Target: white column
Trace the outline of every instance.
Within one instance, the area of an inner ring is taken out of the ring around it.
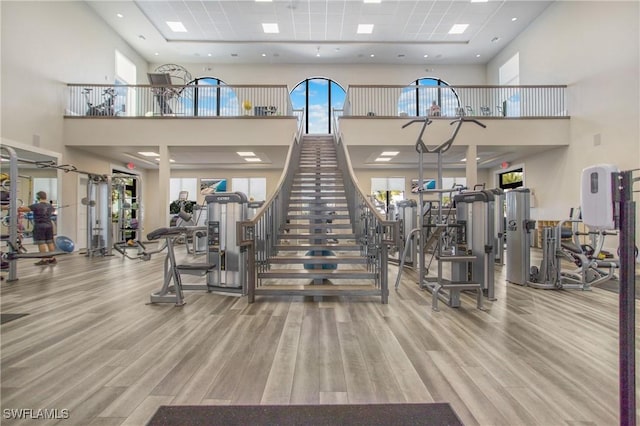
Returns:
[[[157,193],[158,205],[157,211],[161,219],[162,226],[167,226],[169,225],[170,183],[170,157],[169,146],[163,145],[159,147],[160,160],[159,162],[158,185],[158,195]]]
[[[471,191],[478,182],[477,167],[477,146],[473,145],[469,145],[467,149],[466,156],[466,185]]]

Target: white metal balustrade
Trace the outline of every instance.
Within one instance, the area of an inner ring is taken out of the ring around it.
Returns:
[[[65,116],[70,117],[223,117],[250,116],[290,116],[294,114],[287,85],[186,85],[182,86],[172,85],[112,85],[90,84],[67,84],[68,95]]]
[[[407,86],[395,85],[353,85],[348,88],[344,108],[344,115],[353,116],[442,116],[446,117],[473,116],[511,118],[564,118],[568,117],[565,85],[526,86],[438,86],[416,85]]]

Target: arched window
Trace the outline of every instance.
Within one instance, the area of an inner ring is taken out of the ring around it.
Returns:
[[[188,83],[184,100],[185,114],[188,116],[236,116],[239,109],[238,99],[233,89],[228,87],[223,87],[227,84],[219,79],[211,77],[202,77],[195,79]]]
[[[403,89],[398,102],[398,114],[412,116],[427,116],[434,101],[439,108],[440,115],[447,116],[454,116],[458,115],[460,104],[458,96],[453,89],[450,88],[448,83],[440,79],[432,78],[422,78],[415,81],[410,85]]]
[[[328,134],[332,133],[331,124],[331,112],[333,108],[342,108],[344,104],[346,93],[344,89],[337,83],[331,79],[317,77],[315,78],[306,79],[298,84],[290,93],[293,109],[306,109],[306,115],[305,132],[315,134]]]

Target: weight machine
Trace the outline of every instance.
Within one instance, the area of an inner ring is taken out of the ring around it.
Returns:
[[[158,291],[151,294],[150,303],[174,303],[177,307],[185,304],[183,290],[197,290],[210,292],[214,291],[226,294],[246,295],[247,291],[246,273],[247,257],[246,248],[238,246],[237,241],[236,223],[247,219],[248,211],[248,201],[246,195],[240,192],[227,193],[227,192],[210,194],[205,197],[207,208],[207,260],[203,263],[177,263],[175,252],[175,244],[178,239],[183,238],[192,231],[189,226],[178,227],[160,228],[148,234],[148,240],[154,240],[164,238],[167,244],[167,255],[165,259],[163,287]],[[206,276],[206,284],[182,284],[182,274]]]
[[[535,227],[535,221],[530,220],[530,190],[527,188],[516,188],[506,193],[506,218],[507,222],[506,229],[507,248],[506,281],[520,285],[526,285],[530,278],[530,258],[531,232]]]
[[[2,260],[7,262],[8,275],[7,282],[17,281],[17,260],[24,258],[31,259],[46,258],[69,253],[62,251],[28,253],[24,251],[21,245],[19,237],[19,218],[17,192],[18,162],[34,164],[41,168],[52,168],[61,169],[65,171],[72,171],[68,166],[59,166],[52,162],[41,162],[19,159],[14,149],[6,146],[0,146],[0,150],[6,153],[3,157],[7,158],[9,163],[9,179],[3,182],[3,188],[9,190],[8,205],[8,213],[9,217],[7,225],[10,233],[1,236],[2,241],[6,241],[7,251],[2,253]],[[77,171],[74,167],[73,171]]]
[[[110,256],[112,248],[112,196],[111,177],[107,175],[100,175],[88,173],[87,196],[81,200],[82,204],[87,206],[87,239],[86,256],[91,257],[97,255]]]
[[[205,196],[207,207],[208,262],[217,266],[207,275],[207,284],[210,288],[220,291],[235,293],[246,295],[246,276],[247,254],[246,247],[240,247],[237,243],[237,236],[236,223],[247,220],[248,214],[248,201],[246,195],[240,192],[226,193],[215,193]]]
[[[578,229],[578,224],[583,222],[578,218],[580,214],[571,214],[572,218],[560,221],[557,226],[540,228],[542,247],[542,260],[539,266],[530,266],[531,231],[535,226],[535,221],[530,220],[530,191],[526,188],[518,188],[507,193],[507,246],[509,262],[507,264],[507,282],[542,289],[570,289],[589,290],[592,286],[613,278],[619,266],[618,261],[598,258],[604,242],[604,236],[608,233],[603,230],[590,230],[584,233]],[[587,252],[587,245],[581,244],[580,237],[591,236],[591,253]],[[563,269],[564,260],[578,266],[573,270]]]
[[[466,218],[466,224],[459,223],[453,224],[448,223],[449,214],[444,218],[442,206],[443,194],[453,192],[449,189],[442,189],[442,156],[452,145],[463,123],[472,122],[486,129],[485,125],[474,119],[460,117],[449,124],[457,124],[451,137],[440,145],[432,148],[427,147],[423,140],[424,130],[433,122],[428,118],[412,120],[401,127],[405,128],[414,123],[423,123],[415,147],[419,157],[418,204],[421,210],[418,215],[418,227],[411,231],[405,243],[395,287],[399,288],[405,258],[410,248],[412,238],[417,238],[418,256],[418,286],[432,293],[432,310],[438,310],[438,302],[440,298],[451,307],[459,307],[460,291],[476,289],[477,295],[477,308],[482,309],[483,290],[487,290],[492,297],[493,285],[492,274],[487,274],[485,258],[493,255],[493,231],[489,234],[484,231],[482,254],[470,251],[468,247],[463,251],[461,246],[453,246],[448,238],[454,232],[466,242],[479,231],[473,231],[473,226],[493,228],[493,211],[489,205],[489,201],[493,202],[493,195],[486,191],[475,191],[470,195],[462,194],[461,204],[479,202],[487,203],[486,209],[476,209],[483,211],[482,217],[474,219],[463,207],[456,213]],[[436,189],[424,189],[424,153],[437,155],[438,175]],[[424,193],[435,193],[438,197],[436,222],[425,227],[424,214]],[[436,278],[428,277],[428,268],[425,263],[425,250],[435,244],[434,255],[438,261],[437,266],[438,272]],[[446,262],[452,265],[452,279],[444,279],[443,266]],[[472,267],[476,262],[480,262],[477,268]],[[484,240],[490,234],[490,241]],[[468,270],[473,272],[469,273],[460,272]],[[490,268],[493,269],[493,257]],[[479,274],[480,269],[486,270]],[[479,241],[477,237],[472,238]]]

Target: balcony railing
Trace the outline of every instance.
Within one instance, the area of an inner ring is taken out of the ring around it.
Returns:
[[[287,85],[194,85],[178,86],[172,85],[162,86],[140,85],[105,85],[67,84],[68,102],[66,106],[65,116],[100,117],[224,117],[247,116],[290,116],[294,114]]]
[[[344,116],[441,116],[454,117],[463,115],[472,116],[483,116],[531,118],[535,117],[554,118],[567,118],[566,86],[438,86],[416,85],[409,86],[391,85],[355,85],[348,88],[344,108]]]

